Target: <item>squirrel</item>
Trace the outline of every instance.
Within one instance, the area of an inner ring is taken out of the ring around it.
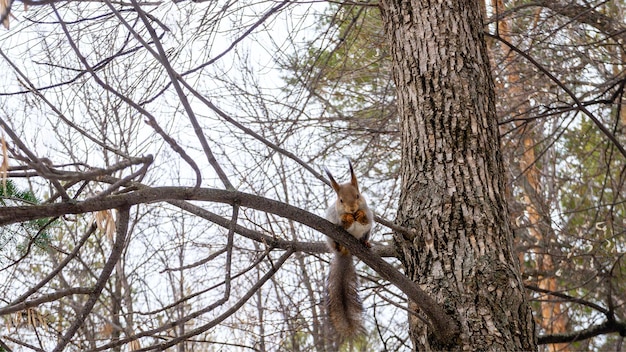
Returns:
[[[364,332],[362,321],[363,306],[357,292],[357,277],[351,254],[347,249],[335,240],[328,238],[329,247],[334,254],[330,267],[327,283],[327,308],[330,321],[336,333],[342,338],[352,338]],[[326,219],[335,224],[341,226],[353,236],[363,242],[367,247],[371,247],[368,241],[373,221],[373,213],[369,208],[364,197],[359,190],[358,183],[351,163],[349,162],[351,177],[350,183],[338,184],[329,171],[325,169],[337,197],[336,201],[326,209]]]

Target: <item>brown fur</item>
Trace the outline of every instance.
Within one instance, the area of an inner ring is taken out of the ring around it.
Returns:
[[[334,257],[331,263],[327,285],[327,305],[329,318],[340,342],[346,339],[352,339],[364,332],[362,319],[363,307],[357,292],[357,276],[353,262],[352,256],[346,248],[336,241],[329,238],[329,247],[334,251]],[[332,187],[337,195],[336,202],[327,209],[326,218],[330,221],[342,227],[370,248],[368,239],[374,215],[368,207],[364,197],[360,194],[357,179],[350,163],[351,178],[350,183],[338,184],[328,170],[326,170]]]
[[[350,338],[364,332],[362,320],[363,307],[357,293],[357,277],[351,254],[346,251],[336,253],[332,261],[328,278],[327,306],[330,322],[341,339]]]

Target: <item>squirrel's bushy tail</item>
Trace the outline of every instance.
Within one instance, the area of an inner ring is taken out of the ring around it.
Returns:
[[[327,285],[327,307],[330,321],[336,332],[342,339],[351,338],[363,332],[362,319],[363,306],[358,296],[357,289],[357,277],[352,257],[349,253],[338,251],[335,254],[330,266]]]

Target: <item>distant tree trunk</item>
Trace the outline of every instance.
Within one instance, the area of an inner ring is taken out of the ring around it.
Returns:
[[[381,5],[385,27],[390,43],[401,121],[402,162],[401,166],[402,188],[397,220],[401,225],[415,230],[415,238],[398,235],[396,239],[399,255],[409,276],[436,299],[459,323],[461,334],[457,341],[436,341],[427,324],[410,314],[410,334],[416,350],[536,350],[533,319],[520,278],[518,261],[511,248],[512,235],[505,198],[504,172],[500,150],[494,92],[482,30],[482,19],[479,1],[456,0],[435,2],[416,0],[383,0]]]
[[[508,106],[516,106],[515,112],[519,119],[515,124],[523,133],[520,137],[523,151],[518,161],[520,176],[522,180],[520,189],[524,206],[524,214],[528,222],[526,229],[538,245],[535,249],[529,249],[534,253],[533,257],[535,262],[537,286],[542,289],[555,292],[560,290],[555,274],[557,270],[553,261],[553,250],[550,245],[556,237],[549,218],[546,214],[550,208],[541,191],[541,174],[536,161],[535,148],[537,144],[531,123],[524,121],[524,117],[530,117],[531,106],[520,78],[520,65],[513,59],[517,58],[506,45],[500,43],[504,58],[505,74],[502,80],[508,83],[508,88],[507,100]],[[549,299],[541,300],[540,307],[541,316],[537,317],[537,322],[547,334],[561,334],[567,332],[568,314],[562,308],[561,302]],[[498,35],[507,41],[512,42],[508,19],[503,19],[497,22],[498,30]],[[570,352],[569,344],[547,344],[547,350],[551,352]],[[505,9],[504,1],[500,0],[491,0],[491,5],[496,15],[502,15]],[[541,7],[535,10],[534,23],[535,28],[540,19]]]

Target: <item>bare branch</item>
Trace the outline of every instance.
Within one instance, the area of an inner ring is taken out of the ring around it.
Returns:
[[[179,74],[175,72],[170,63],[158,37],[156,32],[149,21],[146,15],[139,5],[136,0],[131,0],[132,4],[142,20],[156,46],[158,53],[155,53],[154,50],[149,50],[153,55],[163,66],[168,74],[178,96],[180,102],[183,106],[193,127],[195,133],[199,141],[210,164],[218,175],[224,186],[228,189],[235,189],[228,179],[222,168],[217,161],[209,146],[203,131],[189,102],[178,81]],[[151,49],[149,45],[144,41],[122,17],[118,13],[118,17],[128,29],[146,48]],[[201,187],[201,178],[196,179],[196,187]],[[106,3],[115,11],[109,1]]]
[[[576,303],[590,307],[606,315],[610,311],[592,302],[568,295],[561,292],[556,292],[540,288],[533,285],[528,285],[528,284],[524,286],[530,290],[551,295],[557,297],[561,298],[566,301]]]
[[[242,307],[252,296],[258,292],[258,289],[264,285],[282,266],[286,261],[294,252],[293,250],[288,250],[273,264],[271,269],[252,286],[244,296],[225,312],[210,322],[194,329],[186,334],[176,337],[165,343],[141,349],[136,350],[137,352],[154,350],[161,351],[173,346],[182,341],[189,338],[200,334],[209,330],[229,317]]]
[[[13,300],[13,301],[9,306],[15,305],[25,300],[44,286],[51,280],[58,275],[61,270],[74,258],[75,258],[79,251],[83,246],[90,236],[96,231],[97,227],[95,223],[93,223],[88,230],[81,238],[78,242],[73,250],[62,262],[43,279],[39,283],[17,298]]]
[[[555,334],[540,336],[536,339],[538,344],[569,343],[586,340],[597,336],[612,333],[618,333],[622,336],[626,336],[626,322],[610,321],[605,321],[604,323],[587,328],[587,329],[560,334]]]
[[[27,207],[11,207],[3,208],[0,214],[0,225],[24,221],[43,216],[51,216],[65,214],[76,214],[152,202],[171,200],[200,200],[231,204],[236,204],[275,214],[303,224],[319,231],[345,245],[348,250],[377,272],[383,278],[394,284],[420,306],[428,316],[443,340],[450,338],[457,333],[457,328],[455,323],[443,310],[436,301],[431,298],[413,282],[388,263],[373,255],[370,250],[357,240],[339,227],[316,215],[287,204],[255,195],[234,191],[203,188],[159,187],[149,189],[139,190],[128,194],[111,196],[96,201],[88,200],[69,204],[65,203]]]
[[[138,104],[122,94],[100,79],[92,66],[88,63],[86,59],[81,53],[69,32],[65,23],[61,17],[53,3],[51,5],[59,21],[69,43],[76,55],[80,60],[83,65],[89,72],[96,82],[106,90],[112,93],[144,115],[148,120],[145,122],[150,126],[169,144],[171,148],[181,156],[194,171],[196,174],[196,185],[200,185],[202,177],[200,170],[196,162],[186,153],[182,147],[160,127],[155,117]]]
[[[54,301],[59,299],[70,295],[83,294],[90,294],[93,292],[93,288],[83,287],[75,287],[69,289],[58,291],[52,293],[46,294],[38,298],[27,301],[23,301],[1,308],[0,309],[0,315],[4,315],[12,313],[17,312],[30,308],[35,307],[43,303]]]
[[[574,102],[580,111],[587,115],[598,128],[615,146],[624,157],[626,157],[626,150],[622,144],[617,139],[613,133],[593,114],[585,106],[572,91],[553,74],[531,56],[500,36],[485,32],[485,35],[498,40],[533,64],[538,69],[545,75],[562,89]]]
[[[116,220],[116,236],[108,259],[104,266],[88,299],[80,311],[80,313],[73,322],[66,332],[60,339],[53,351],[58,352],[63,351],[71,339],[81,326],[97,302],[103,289],[107,282],[123,252],[125,245],[130,216],[129,217],[130,210],[129,206],[118,207],[118,216]]]

